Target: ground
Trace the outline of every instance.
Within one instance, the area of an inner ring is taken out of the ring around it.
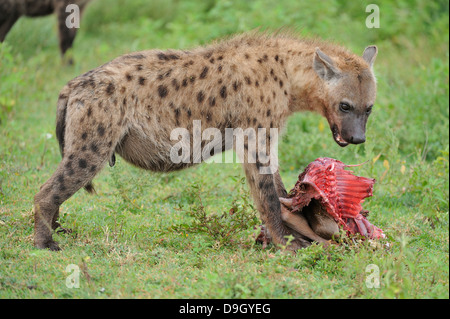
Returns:
[[[55,16],[20,19],[0,47],[0,298],[383,298],[448,298],[449,280],[448,221],[449,197],[448,5],[447,1],[379,1],[380,29],[366,28],[366,4],[354,2],[265,1],[143,1],[103,0],[97,0],[87,7],[73,50],[68,53],[75,63],[70,65],[60,60]],[[373,197],[366,200],[362,207],[370,211],[369,220],[387,234],[387,240],[378,244],[371,242],[346,242],[326,248],[314,245],[293,255],[273,246],[264,249],[253,243],[254,227],[261,222],[251,204],[241,164],[204,164],[181,172],[166,174],[145,172],[130,166],[118,157],[115,167],[104,169],[94,181],[98,196],[81,191],[61,206],[61,223],[73,233],[55,235],[63,250],[57,253],[32,248],[33,225],[32,210],[33,196],[56,168],[60,158],[55,132],[56,101],[60,90],[68,80],[125,53],[152,48],[171,48],[188,49],[220,37],[257,28],[274,31],[283,26],[294,27],[302,36],[316,36],[340,43],[361,54],[367,45],[377,44],[379,52],[375,66],[378,84],[378,97],[368,124],[367,143],[342,149],[335,144],[324,118],[306,113],[291,117],[279,149],[281,174],[287,188],[291,188],[306,165],[318,157],[329,156],[349,164],[368,163],[353,170],[356,174],[377,179]],[[79,288],[74,288],[72,279],[79,269]]]

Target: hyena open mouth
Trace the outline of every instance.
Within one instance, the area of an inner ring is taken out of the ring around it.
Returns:
[[[347,142],[342,138],[340,134],[337,126],[335,125],[333,125],[332,130],[333,137],[335,141],[338,145],[342,147],[346,147],[349,143],[350,142]]]

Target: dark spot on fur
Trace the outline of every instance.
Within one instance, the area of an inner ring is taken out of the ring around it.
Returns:
[[[136,64],[136,69],[137,71],[141,71],[143,68],[142,64],[138,64],[137,66]]]
[[[106,89],[106,93],[109,95],[113,94],[115,89],[115,87],[113,83],[109,83]]]
[[[94,172],[96,169],[97,168],[96,165],[92,165],[90,169],[90,172]]]
[[[261,189],[266,189],[270,188],[271,184],[266,182],[265,180],[260,180],[258,184],[260,190]]]
[[[201,103],[204,101],[205,96],[203,91],[199,91],[201,92],[198,92],[197,96],[197,100],[200,104]]]
[[[98,153],[98,149],[99,151],[97,144],[93,143],[91,143],[90,148],[93,153]]]
[[[223,60],[223,56],[221,54],[218,58],[218,60]]]
[[[84,132],[81,137],[82,137],[83,140],[86,140],[87,136],[87,134],[88,133]],[[71,156],[73,156],[72,154]]]
[[[175,79],[172,79],[172,86],[174,87],[176,91],[178,91],[180,86],[177,79],[173,78]]]
[[[166,86],[165,85],[162,85],[158,86],[158,93],[161,98],[163,98],[167,96],[168,92],[168,90]]]
[[[251,81],[250,77],[247,76],[244,78],[247,84],[250,85],[251,85],[252,82]]]
[[[92,110],[91,106],[88,107],[87,116],[89,116],[89,118],[92,114]]]
[[[179,58],[179,56],[175,54],[171,54],[167,55],[170,61],[171,60],[178,60]]]
[[[61,203],[60,204],[60,199],[59,195],[53,195],[53,196],[52,198],[55,205],[60,205]]]
[[[215,60],[216,59],[212,58],[208,61],[212,64],[214,64]]]
[[[65,175],[62,174],[58,175],[57,179],[60,184],[63,184],[64,182],[64,176]]]
[[[133,76],[128,73],[125,75],[125,76],[127,80],[127,81],[131,81],[133,78]]]
[[[218,68],[218,71],[221,72],[222,71],[222,67],[221,64]]]
[[[79,159],[78,164],[80,168],[85,169],[87,166],[87,161],[84,159]]]
[[[199,77],[200,79],[204,79],[206,76],[208,72],[209,68],[206,66],[205,66],[202,71]]]
[[[259,81],[256,80],[255,82],[255,86],[258,87],[259,87]]]
[[[189,109],[188,108],[187,113],[188,117],[190,118],[192,114],[191,110]]]
[[[266,113],[266,114],[268,118],[271,114],[271,110],[269,108]]]
[[[250,58],[249,54],[245,53],[247,54],[244,54],[245,59],[249,59]]]
[[[182,85],[184,87],[186,87],[188,83],[187,84],[188,81],[186,77],[184,80],[183,78]]]
[[[82,152],[85,152],[87,148],[85,144],[81,149]]]
[[[144,77],[139,77],[139,80],[138,81],[140,85],[144,85],[146,80]]]
[[[190,76],[189,79],[190,83],[194,83],[196,78],[195,76]]]
[[[157,56],[159,60],[168,60],[167,56],[163,53],[158,53]]]
[[[176,60],[179,59],[179,56],[175,54],[166,54],[161,52],[157,54],[158,59],[164,61],[172,60]]]
[[[280,88],[284,87],[283,86],[283,82],[281,79],[279,82]]]
[[[105,132],[105,129],[101,123],[97,128],[97,131],[100,136],[104,136]]]
[[[204,58],[208,60],[209,59],[212,57],[213,53],[214,52],[210,51],[203,55]]]
[[[66,190],[66,186],[65,185],[61,183],[59,186],[59,191],[64,192]]]
[[[224,99],[226,99],[227,95],[227,90],[226,86],[222,86],[221,90],[220,91],[220,96]]]
[[[279,62],[277,61],[279,61],[279,56],[277,54],[275,57],[275,61]]]

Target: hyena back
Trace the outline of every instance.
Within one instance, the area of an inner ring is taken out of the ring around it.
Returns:
[[[193,161],[186,163],[174,163],[169,156],[176,142],[170,139],[172,129],[183,127],[192,134],[194,120],[200,120],[204,127],[218,128],[223,134],[226,128],[274,128],[281,129],[285,124],[287,117],[294,112],[304,110],[315,111],[327,117],[335,140],[341,146],[357,142],[352,134],[361,134],[375,98],[375,81],[371,68],[377,52],[375,47],[368,47],[361,58],[338,46],[319,41],[303,40],[288,36],[247,34],[208,46],[187,51],[173,50],[151,50],[127,54],[71,80],[62,90],[58,100],[56,133],[60,146],[62,159],[55,172],[35,196],[35,245],[39,248],[60,249],[52,237],[52,231],[59,226],[57,220],[60,205],[82,187],[92,192],[92,179],[108,162],[113,166],[116,153],[133,165],[152,171],[174,171],[193,165]],[[288,236],[294,233],[295,237],[289,248],[296,249],[309,245],[311,229],[306,225],[291,228],[283,222],[279,198],[287,195],[278,171],[268,174],[259,174],[265,154],[256,149],[249,149],[248,145],[253,137],[249,136],[244,145],[243,166],[255,204],[275,243],[285,244]],[[271,142],[268,136],[259,137],[268,146]]]

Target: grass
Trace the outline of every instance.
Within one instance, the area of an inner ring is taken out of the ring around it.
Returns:
[[[0,298],[448,298],[449,280],[449,176],[448,3],[444,1],[379,1],[381,24],[380,29],[366,29],[366,4],[358,2],[327,1],[318,3],[307,1],[180,1],[172,0],[136,1],[97,0],[87,8],[71,55],[75,62],[71,67],[60,62],[54,16],[33,19],[21,18],[0,46]],[[56,102],[59,91],[68,80],[121,54],[148,48],[187,48],[203,44],[219,37],[256,28],[275,30],[284,26],[299,29],[304,36],[317,36],[341,43],[358,53],[373,42],[380,48],[375,67],[378,83],[377,102],[368,124],[367,143],[342,149],[333,142],[325,119],[309,113],[297,114],[290,119],[279,149],[282,176],[287,187],[292,187],[303,168],[316,157],[329,156],[353,165],[368,160],[367,164],[353,169],[356,174],[377,179],[373,195],[363,206],[370,211],[370,221],[384,230],[390,246],[368,242],[349,242],[327,248],[315,245],[293,255],[271,245],[264,250],[253,242],[254,226],[259,224],[259,218],[251,203],[240,164],[204,164],[173,174],[156,174],[135,169],[117,157],[116,167],[104,169],[95,180],[98,195],[92,196],[81,190],[61,206],[61,223],[73,233],[54,235],[64,250],[56,253],[34,249],[32,245],[33,224],[32,211],[33,196],[57,166],[60,156],[54,133]],[[66,287],[67,267],[74,264],[80,269],[80,288]],[[380,288],[370,288],[366,285],[372,264],[379,268]]]

